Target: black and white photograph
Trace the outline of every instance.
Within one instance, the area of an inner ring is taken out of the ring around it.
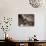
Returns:
[[[34,14],[18,14],[18,25],[21,26],[34,26]]]

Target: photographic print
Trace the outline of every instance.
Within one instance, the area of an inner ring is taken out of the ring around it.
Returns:
[[[18,14],[18,25],[21,26],[34,26],[34,14]]]

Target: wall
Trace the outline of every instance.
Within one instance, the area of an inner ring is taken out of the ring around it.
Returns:
[[[14,37],[14,39],[16,38],[16,40],[26,40],[29,39],[29,37],[31,37],[35,34],[37,35],[37,39],[39,39],[39,40],[45,40],[45,35],[46,33],[45,33],[45,21],[44,20],[45,20],[45,15],[46,15],[45,11],[46,12],[46,5],[43,5],[43,7],[40,7],[40,8],[34,8],[30,6],[29,1],[28,0],[0,0],[0,19],[1,19],[1,17],[7,16],[6,17],[12,17],[13,19],[12,25],[10,31],[8,31],[9,34],[12,35],[11,37]],[[35,14],[35,26],[34,27],[20,27],[18,26],[18,14]],[[2,35],[2,33],[4,34],[2,31],[0,31],[0,35]],[[0,36],[0,39],[4,39],[2,36]],[[45,33],[45,34],[44,33]]]

